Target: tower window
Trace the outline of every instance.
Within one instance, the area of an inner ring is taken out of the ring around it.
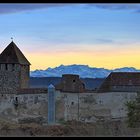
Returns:
[[[18,97],[17,98],[16,96],[15,101],[18,101]]]
[[[8,66],[9,65],[5,64],[5,69],[8,70]]]
[[[71,105],[74,105],[74,102],[71,102]]]
[[[77,82],[75,81],[77,80],[73,80],[73,83]]]

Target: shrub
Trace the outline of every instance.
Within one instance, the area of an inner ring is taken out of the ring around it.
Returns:
[[[138,93],[135,101],[130,101],[126,103],[126,105],[128,110],[128,114],[126,115],[128,115],[128,119],[127,122],[129,127],[135,127],[139,126],[140,120],[140,94]]]

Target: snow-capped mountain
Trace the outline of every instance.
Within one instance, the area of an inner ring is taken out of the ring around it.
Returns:
[[[121,68],[113,70],[113,72],[140,72],[140,70],[138,70],[132,67],[123,67],[125,68]]]
[[[132,67],[128,68],[130,67],[118,68],[119,69],[110,70],[102,68],[89,67],[88,65],[67,65],[69,66],[60,65],[59,67],[53,68],[49,68],[45,70],[39,70],[31,71],[30,74],[31,77],[62,77],[63,74],[75,74],[80,75],[81,78],[104,78],[108,76],[111,72],[140,72],[140,70],[138,70]]]

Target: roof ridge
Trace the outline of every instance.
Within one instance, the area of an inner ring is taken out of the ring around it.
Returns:
[[[12,41],[9,45],[12,43],[14,45],[10,46],[15,50],[15,54],[18,61],[17,51],[16,53],[15,46],[16,45],[13,41],[12,39]]]
[[[18,51],[20,52],[20,55],[22,55],[24,58],[30,64],[30,62],[26,58],[20,49],[17,47],[17,45],[12,41],[14,45],[13,46],[16,53],[16,55],[19,62],[19,55],[18,55]],[[20,63],[20,62],[19,63]]]

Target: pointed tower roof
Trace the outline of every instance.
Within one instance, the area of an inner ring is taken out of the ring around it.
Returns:
[[[0,63],[6,63],[9,64],[7,63],[17,64],[30,65],[30,63],[23,54],[13,41],[4,49],[4,50],[0,55]]]

